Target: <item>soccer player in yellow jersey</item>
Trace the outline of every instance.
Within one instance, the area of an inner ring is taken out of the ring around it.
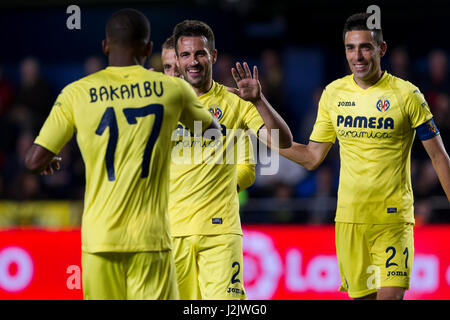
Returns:
[[[256,167],[251,140],[244,135],[240,137],[239,143],[241,143],[237,159],[237,191],[239,192],[251,186],[255,180],[255,167]],[[177,63],[174,40],[174,35],[166,39],[162,46],[161,56],[164,74],[179,77],[181,76]]]
[[[284,120],[276,113],[261,93],[261,88],[255,67],[252,74],[247,64],[238,64],[232,73],[237,81],[238,89],[228,88],[214,81],[212,77],[212,65],[216,62],[217,56],[213,31],[206,23],[194,20],[185,20],[175,26],[174,33],[178,65],[185,80],[191,84],[201,101],[219,120],[224,135],[220,140],[216,148],[210,144],[197,144],[196,137],[183,127],[179,128],[179,142],[172,152],[189,161],[176,161],[173,153],[170,178],[169,217],[174,244],[174,255],[181,299],[246,299],[243,283],[243,271],[242,232],[239,214],[238,196],[236,191],[237,179],[236,163],[225,161],[226,150],[235,148],[234,136],[230,131],[238,129],[251,130],[264,140],[274,128],[279,130],[279,147],[288,149],[292,142],[292,135]],[[197,150],[205,157],[196,162]],[[223,155],[223,162],[217,161]]]
[[[335,232],[337,257],[342,281],[341,290],[347,291],[351,298],[370,299],[403,299],[404,293],[409,287],[414,252],[413,235],[414,215],[410,165],[411,147],[416,133],[431,159],[446,195],[450,200],[450,161],[428,105],[419,89],[409,82],[396,77],[381,69],[380,60],[385,54],[387,46],[383,39],[381,29],[368,30],[367,20],[370,15],[361,13],[350,16],[345,24],[343,33],[346,58],[352,74],[337,80],[328,85],[323,92],[319,104],[317,117],[308,145],[294,143],[290,149],[279,150],[281,154],[311,170],[320,165],[337,137],[339,141],[341,162]]]
[[[82,251],[83,291],[85,299],[179,299],[167,213],[171,136],[179,120],[193,130],[195,120],[200,121],[203,131],[209,127],[219,129],[218,124],[205,109],[190,86],[183,80],[147,70],[143,66],[151,52],[150,25],[146,17],[139,11],[132,9],[124,9],[113,14],[106,24],[106,38],[103,42],[103,51],[108,56],[109,66],[105,69],[74,82],[64,87],[27,156],[26,166],[34,172],[48,172],[54,157],[75,133],[86,168],[86,188],[82,226]]]
[[[173,35],[168,38],[165,41],[162,46],[161,56],[163,67],[163,73],[170,76],[181,77],[177,63],[177,59],[176,57],[174,39]]]

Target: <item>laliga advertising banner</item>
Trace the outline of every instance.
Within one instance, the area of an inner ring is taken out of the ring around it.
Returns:
[[[243,276],[248,299],[348,299],[347,294],[338,292],[340,281],[338,266],[336,261],[333,226],[280,226],[260,225],[256,226],[244,226],[244,259]],[[80,230],[55,231],[39,229],[10,229],[0,231],[0,299],[82,299],[80,253],[81,243]],[[424,226],[415,228],[415,253],[413,269],[411,275],[411,289],[407,291],[405,299],[450,299],[450,244],[447,240],[450,235],[450,226]]]
[[[340,285],[340,276],[335,251],[334,226],[246,226],[244,230],[244,282],[247,293],[248,299],[348,299],[347,293],[337,292]],[[411,289],[406,292],[405,299],[421,300],[426,299],[450,299],[450,244],[448,240],[450,235],[450,226],[420,226],[414,229],[415,255],[411,277]]]

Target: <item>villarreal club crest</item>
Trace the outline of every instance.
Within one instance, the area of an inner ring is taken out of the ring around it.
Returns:
[[[376,106],[377,110],[384,113],[385,112],[389,109],[390,105],[390,101],[387,99],[383,97],[382,97],[377,101]]]
[[[212,105],[211,107],[210,105],[209,112],[210,112],[219,120],[221,119],[223,115],[223,111],[220,109],[218,105]]]

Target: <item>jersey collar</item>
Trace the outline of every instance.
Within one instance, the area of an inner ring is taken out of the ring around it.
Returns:
[[[363,93],[366,92],[368,92],[380,86],[385,80],[388,76],[388,75],[387,71],[383,71],[383,73],[380,79],[374,84],[370,87],[366,89],[361,88],[355,81],[354,79],[354,75],[353,73],[350,77],[350,80],[354,87],[355,88],[359,91]]]
[[[129,66],[109,66],[105,69],[108,71],[118,72],[123,71],[128,71],[133,70],[144,69],[144,67],[140,65],[131,65]]]
[[[203,97],[201,98],[207,97],[212,95],[216,95],[216,93],[218,89],[218,83],[216,83],[213,79],[212,84],[212,85],[210,89],[206,92],[199,97]]]

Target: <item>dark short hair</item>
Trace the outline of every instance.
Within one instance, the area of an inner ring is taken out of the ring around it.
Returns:
[[[212,52],[215,48],[215,39],[214,34],[210,26],[205,23],[201,21],[195,20],[184,20],[176,25],[173,32],[174,38],[175,49],[178,54],[177,47],[178,39],[183,36],[192,37],[200,36],[204,36],[207,40],[208,47]]]
[[[369,29],[367,25],[367,21],[371,14],[367,13],[358,13],[351,15],[346,21],[343,30],[343,39],[345,43],[345,36],[348,31],[363,30],[365,30],[372,31],[372,35],[377,44],[381,44],[383,41],[383,36],[381,28],[379,29]]]
[[[133,46],[149,40],[150,36],[150,23],[146,16],[141,12],[137,10],[129,8],[122,9],[114,13],[108,20],[106,24],[106,36],[113,41],[122,46]]]
[[[162,49],[175,49],[175,39],[174,35],[172,35],[166,39],[162,46]]]

